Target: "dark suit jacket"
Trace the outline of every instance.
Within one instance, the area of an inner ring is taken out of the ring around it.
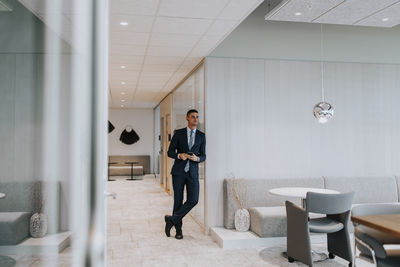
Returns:
[[[181,175],[185,174],[184,169],[188,160],[184,160],[178,159],[178,154],[181,153],[193,152],[201,160],[198,162],[194,162],[190,160],[189,171],[192,177],[198,178],[198,164],[206,160],[206,154],[205,150],[206,142],[205,134],[197,129],[195,135],[195,140],[192,148],[189,152],[187,129],[186,127],[182,129],[176,130],[172,138],[168,151],[168,157],[175,159],[175,161],[171,171],[171,175]]]

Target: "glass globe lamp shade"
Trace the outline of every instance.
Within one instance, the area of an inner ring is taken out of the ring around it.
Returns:
[[[333,116],[334,114],[334,110],[331,104],[330,104],[326,102],[319,102],[314,106],[313,113],[318,122],[323,124],[324,123],[328,122]]]

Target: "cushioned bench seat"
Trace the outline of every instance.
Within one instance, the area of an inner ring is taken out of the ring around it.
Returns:
[[[261,237],[273,237],[286,236],[286,208],[282,206],[277,206],[275,207],[253,207],[248,209],[250,214],[250,229],[255,233]]]
[[[29,232],[30,218],[33,213],[27,212],[0,212],[0,245],[15,245],[19,243],[29,236]]]
[[[109,176],[131,176],[131,166],[129,162],[135,162],[133,165],[133,176],[139,176],[147,174],[150,174],[150,155],[113,155],[109,157],[108,162],[113,164],[109,164]]]
[[[117,176],[119,176],[130,175],[131,171],[131,166],[129,165],[112,165],[108,168],[110,168],[110,175]],[[144,171],[143,166],[133,166],[133,175],[136,176],[140,176],[144,174]]]
[[[248,209],[250,214],[250,230],[252,231],[261,237],[279,237],[286,236],[286,230],[287,226],[286,217],[286,206],[276,206],[274,207],[253,207]],[[323,215],[315,214],[310,213],[310,218],[316,218],[323,217]]]

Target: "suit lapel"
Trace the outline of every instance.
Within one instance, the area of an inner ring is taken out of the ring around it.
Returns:
[[[189,152],[188,139],[188,135],[187,128],[184,128],[184,135],[183,133],[184,141],[184,147],[186,148],[185,151]]]
[[[199,143],[200,139],[200,136],[197,129],[196,131],[195,138],[194,142],[193,147],[198,143]]]

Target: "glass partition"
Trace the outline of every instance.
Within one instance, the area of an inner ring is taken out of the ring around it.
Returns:
[[[186,112],[191,109],[196,109],[199,113],[199,122],[198,129],[205,132],[204,103],[204,65],[202,65],[194,71],[172,94],[172,108],[173,116],[172,127],[173,131],[187,126],[186,116]],[[199,202],[190,212],[191,216],[204,228],[204,212],[205,204],[204,206],[205,197],[204,193],[205,173],[205,162],[199,164],[199,181],[200,185]]]
[[[105,262],[104,183],[106,177],[107,97],[107,1],[49,0],[0,0],[0,195],[0,266],[83,266],[103,266]]]

